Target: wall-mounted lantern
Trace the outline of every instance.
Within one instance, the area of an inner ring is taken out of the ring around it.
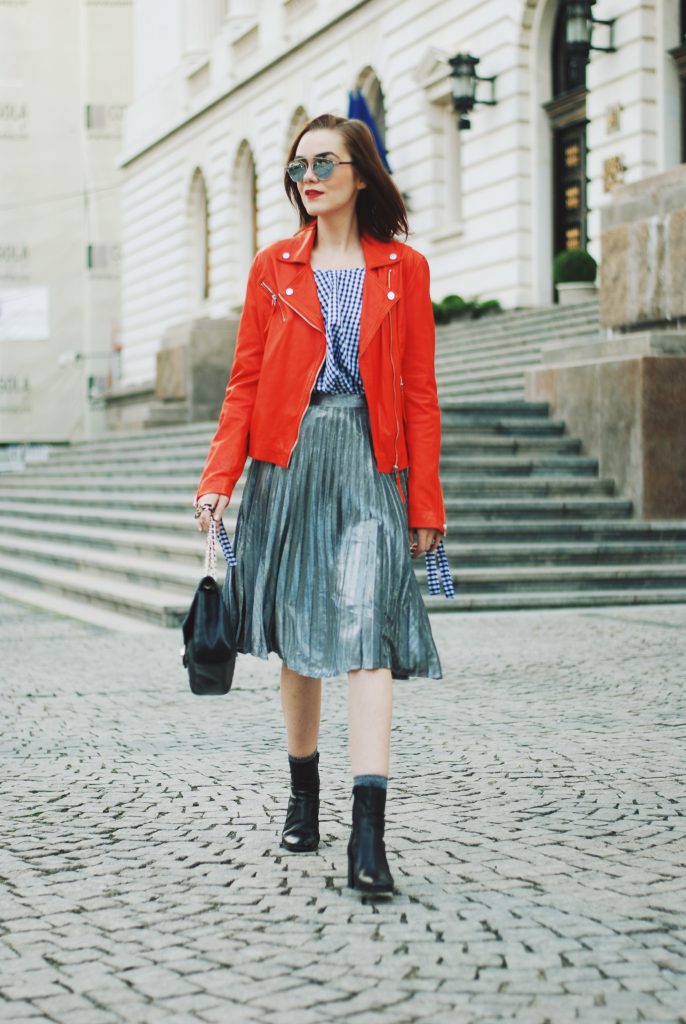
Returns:
[[[563,0],[565,11],[565,37],[568,50],[576,52],[584,62],[588,61],[590,51],[595,50],[603,52],[617,52],[614,43],[614,27],[616,19],[604,20],[594,18],[592,10],[596,0]],[[608,27],[608,47],[593,45],[593,30],[596,25],[603,25]]]
[[[454,109],[458,116],[458,130],[471,128],[471,121],[467,116],[476,104],[495,105],[495,77],[479,77],[476,73],[476,66],[481,60],[469,54],[460,54],[447,60],[452,69],[451,75],[454,80],[452,84],[452,100]],[[477,83],[483,81],[491,82],[491,100],[476,99],[476,93]]]

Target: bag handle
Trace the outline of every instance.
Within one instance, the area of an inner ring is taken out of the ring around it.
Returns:
[[[228,565],[233,566],[237,565],[236,557],[225,527],[222,521],[218,527],[215,518],[210,516],[210,524],[207,534],[204,575],[216,579],[216,548],[218,539]]]

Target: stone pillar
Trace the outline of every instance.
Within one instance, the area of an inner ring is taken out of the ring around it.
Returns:
[[[665,327],[686,316],[686,164],[682,164],[665,173],[613,190],[611,202],[602,210],[600,314],[602,326],[624,332],[659,324]]]
[[[183,402],[185,422],[197,422],[217,419],[223,401],[233,359],[239,316],[220,319],[202,318],[175,325],[167,330],[162,338],[161,347],[157,354],[155,397],[158,403],[166,403],[170,408]]]
[[[614,478],[618,495],[633,500],[635,514],[647,520],[686,517],[686,164],[661,175],[614,189],[610,202],[602,211],[600,290],[601,334],[596,342],[548,348],[542,355],[542,364],[525,373],[525,391],[527,399],[548,401],[554,414],[566,420],[569,432],[581,438],[587,452],[598,459],[600,475]]]

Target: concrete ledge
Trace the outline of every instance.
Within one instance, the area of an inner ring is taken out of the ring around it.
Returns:
[[[625,334],[619,337],[606,339],[599,335],[597,339],[584,341],[578,344],[561,346],[554,343],[541,347],[541,362],[547,365],[576,363],[607,359],[614,360],[621,358],[645,355],[671,355],[686,356],[686,331],[659,330]]]
[[[618,493],[633,502],[636,515],[647,520],[686,517],[686,355],[624,355],[538,367],[524,373],[527,399],[548,401],[555,415],[564,419],[571,433],[581,438],[585,452],[598,459],[600,475],[615,478]]]

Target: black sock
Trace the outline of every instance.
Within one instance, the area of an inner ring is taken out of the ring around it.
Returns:
[[[294,757],[288,754],[292,785],[297,788],[312,791],[318,791],[320,784],[318,768],[319,756],[319,751],[315,749],[314,753],[305,757]]]

